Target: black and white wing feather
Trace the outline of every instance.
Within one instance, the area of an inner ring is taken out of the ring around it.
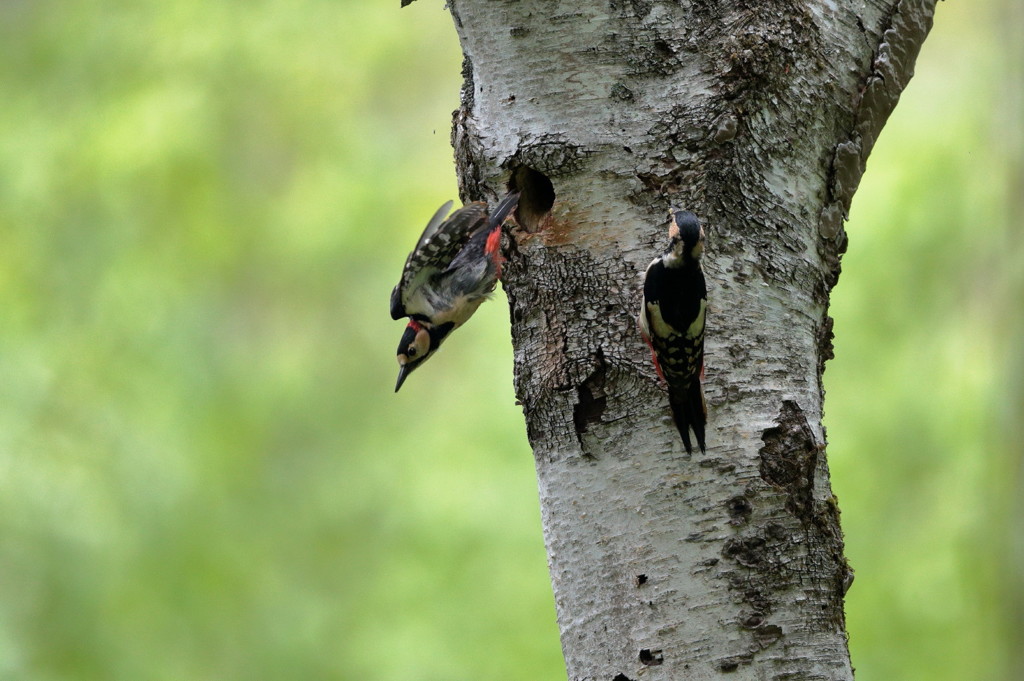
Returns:
[[[470,238],[487,220],[487,207],[485,203],[475,202],[464,206],[445,218],[453,202],[449,201],[436,212],[427,225],[414,250],[409,254],[399,282],[393,290],[391,298],[391,316],[396,320],[405,317],[430,317],[431,309],[425,309],[426,303],[424,297],[418,294],[424,285],[429,284],[444,272]]]

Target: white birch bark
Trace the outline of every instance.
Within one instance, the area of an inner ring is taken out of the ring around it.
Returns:
[[[504,284],[510,300],[516,363],[515,383],[535,455],[545,536],[568,676],[571,680],[704,679],[851,679],[852,673],[845,635],[843,596],[850,579],[825,457],[821,374],[832,349],[828,299],[847,240],[842,223],[871,147],[911,74],[918,50],[931,25],[935,0],[448,0],[465,54],[463,104],[455,116],[453,138],[464,200],[497,197],[507,182],[523,191],[519,229],[508,239]],[[705,224],[709,311],[706,336],[707,453],[686,456],[636,323],[642,271],[666,244],[668,208],[693,210]]]

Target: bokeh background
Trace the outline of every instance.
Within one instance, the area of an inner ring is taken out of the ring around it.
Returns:
[[[461,79],[458,42],[443,3],[350,0],[5,0],[0,3],[0,680],[356,679],[366,681],[565,679],[542,540],[531,455],[511,386],[512,358],[504,299],[491,303],[395,396],[394,350],[402,327],[387,315],[388,294],[426,216],[456,192],[448,137]],[[850,247],[834,297],[837,357],[826,370],[830,462],[856,581],[847,597],[852,657],[862,681],[1018,679],[1024,658],[1021,417],[1024,400],[1024,238],[1022,234],[1022,11],[1017,0],[942,2],[915,77],[875,149],[848,224]]]

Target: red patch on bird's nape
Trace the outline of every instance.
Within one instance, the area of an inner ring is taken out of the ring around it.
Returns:
[[[423,327],[418,321],[414,319],[410,319],[406,327],[413,329],[413,331],[417,333],[423,329]]]
[[[494,228],[487,238],[485,245],[485,254],[491,258],[497,269],[497,276],[500,280],[501,274],[501,266],[504,260],[500,252],[501,234],[500,226]]]

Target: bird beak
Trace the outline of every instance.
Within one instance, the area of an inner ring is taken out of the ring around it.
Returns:
[[[408,375],[411,371],[408,365],[401,365],[395,389],[396,394],[397,393]]]

